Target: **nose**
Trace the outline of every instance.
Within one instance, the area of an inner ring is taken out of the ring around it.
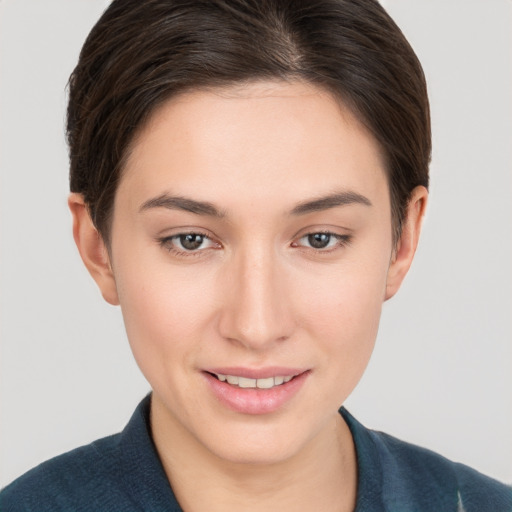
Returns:
[[[223,338],[236,342],[252,350],[259,351],[266,350],[274,344],[284,341],[291,336],[294,323],[290,292],[286,284],[287,279],[283,268],[279,264],[278,257],[269,250],[256,250],[252,249],[239,254],[226,267],[225,282],[228,286],[221,286],[225,289],[219,323],[219,330]]]

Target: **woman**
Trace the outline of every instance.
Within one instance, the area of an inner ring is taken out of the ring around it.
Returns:
[[[74,221],[74,237],[83,260],[107,302],[121,305],[132,353],[154,391],[141,404],[123,433],[59,457],[32,471],[3,490],[1,506],[7,510],[224,510],[237,506],[246,510],[406,510],[511,510],[511,489],[430,452],[365,429],[341,407],[364,371],[375,341],[382,303],[396,293],[414,257],[427,200],[430,127],[425,83],[419,63],[405,39],[377,2],[369,1],[154,1],[146,2],[115,0],[89,35],[69,84],[68,133],[71,161],[71,191],[69,202]]]

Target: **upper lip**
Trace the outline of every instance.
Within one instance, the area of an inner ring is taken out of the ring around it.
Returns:
[[[214,374],[237,376],[253,379],[262,379],[279,376],[285,377],[289,376],[293,377],[304,373],[308,369],[300,368],[281,367],[274,366],[270,367],[258,368],[236,367],[217,367],[204,369],[203,371]]]

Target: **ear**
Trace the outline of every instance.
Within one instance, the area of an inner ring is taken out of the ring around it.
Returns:
[[[389,267],[388,272],[386,286],[385,300],[391,298],[398,290],[410,267],[418,244],[422,223],[426,208],[428,197],[428,192],[426,188],[422,186],[418,186],[413,191],[409,202],[407,208],[402,228],[402,232]]]
[[[118,305],[119,303],[116,285],[107,249],[103,240],[93,223],[87,207],[81,194],[71,193],[68,199],[68,205],[73,218],[73,236],[81,257],[86,267],[100,289],[104,299],[112,305]]]

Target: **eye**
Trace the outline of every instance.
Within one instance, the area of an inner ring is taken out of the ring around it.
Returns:
[[[312,247],[316,249],[323,249],[327,248],[331,244],[333,240],[336,241],[336,240],[331,234],[327,233],[315,233],[307,235],[302,239],[306,239],[308,244]]]
[[[177,245],[181,246],[178,248],[188,251],[194,251],[200,249],[203,244],[205,244],[205,240],[208,240],[206,236],[201,234],[193,233],[189,233],[187,234],[183,234],[177,235],[172,238]]]
[[[330,232],[316,232],[314,233],[309,233],[301,237],[292,245],[297,246],[304,247],[322,251],[322,250],[327,251],[346,245],[350,242],[350,235],[342,235]]]
[[[163,238],[159,240],[160,244],[173,253],[187,255],[193,253],[198,253],[204,250],[212,248],[217,248],[219,244],[212,241],[206,234],[194,232],[190,232],[188,233],[181,233],[168,237]]]

